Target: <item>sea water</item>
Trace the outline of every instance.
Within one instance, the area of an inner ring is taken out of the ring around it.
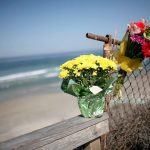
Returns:
[[[27,56],[8,58],[1,58],[0,61],[0,101],[9,99],[13,99],[18,96],[22,96],[26,95],[48,93],[61,91],[60,90],[61,79],[59,79],[59,66],[63,63],[68,60],[76,57],[83,54],[90,54],[101,55],[103,51],[97,50],[95,51],[81,51],[64,53],[50,54],[45,55]]]

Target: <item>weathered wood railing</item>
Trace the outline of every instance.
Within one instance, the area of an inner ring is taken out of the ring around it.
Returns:
[[[0,150],[34,150],[32,149],[41,150],[69,150],[74,149],[84,144],[94,140],[98,138],[99,139],[95,141],[97,142],[93,142],[86,147],[89,147],[84,149],[89,149],[95,150],[91,148],[93,147],[96,150],[100,149],[103,144],[100,147],[100,136],[101,136],[109,132],[108,119],[108,114],[104,113],[102,117],[93,119],[91,118],[84,118],[80,116],[75,117],[61,122],[29,133],[4,142],[0,143]]]

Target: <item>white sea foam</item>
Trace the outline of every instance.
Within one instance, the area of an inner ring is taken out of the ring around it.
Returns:
[[[48,77],[54,77],[58,76],[58,72],[55,72],[59,69],[55,68],[51,68],[53,69],[45,69],[35,70],[28,72],[24,72],[13,74],[2,76],[0,78],[0,83],[5,82],[20,80],[24,80],[25,78],[25,80],[31,78],[36,78],[41,76]]]
[[[54,72],[56,73],[48,73],[43,76],[47,77],[45,78],[54,77],[58,76],[58,72]]]

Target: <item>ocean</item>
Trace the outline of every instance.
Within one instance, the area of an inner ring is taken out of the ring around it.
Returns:
[[[94,50],[92,51],[81,51],[52,54],[39,55],[31,56],[26,56],[7,58],[1,58],[0,61],[0,101],[13,99],[20,96],[27,96],[33,94],[42,94],[47,93],[60,92],[61,79],[59,79],[59,66],[63,63],[68,60],[76,57],[83,54],[89,54],[102,55],[102,50]]]

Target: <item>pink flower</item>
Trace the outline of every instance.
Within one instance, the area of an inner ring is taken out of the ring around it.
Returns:
[[[130,33],[130,35],[138,34],[143,33],[146,26],[146,22],[143,18],[140,22],[132,22],[128,25],[128,29]]]
[[[135,35],[130,36],[131,41],[134,42],[135,42],[142,45],[144,41],[144,38],[141,36],[137,35],[133,34]]]

